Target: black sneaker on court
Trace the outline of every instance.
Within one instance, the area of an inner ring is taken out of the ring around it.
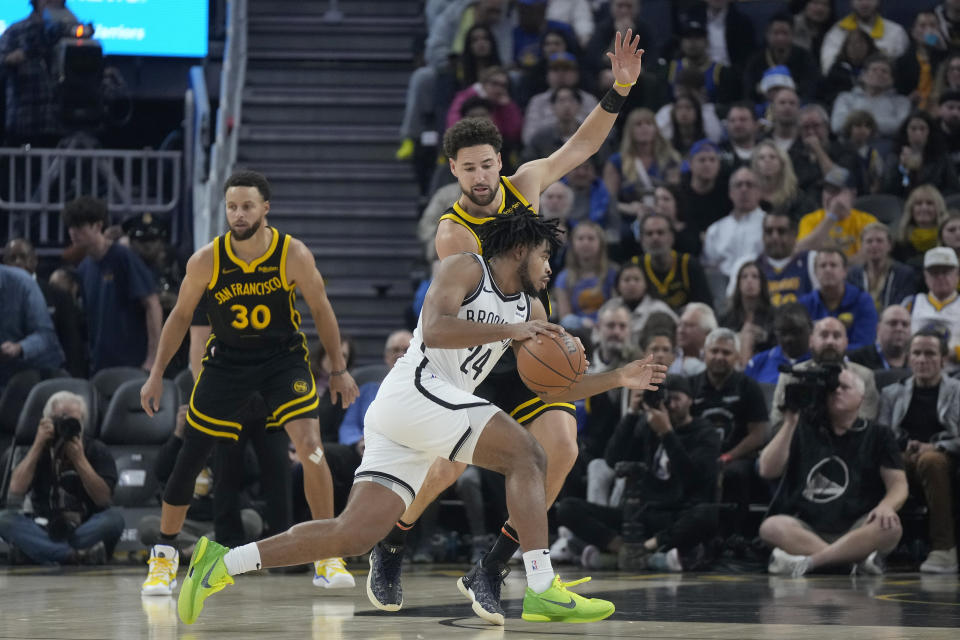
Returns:
[[[491,571],[483,566],[483,557],[471,569],[468,573],[458,580],[457,585],[460,592],[472,602],[472,609],[479,617],[495,625],[504,625],[504,612],[500,604],[501,587],[510,570],[505,564],[499,572]]]
[[[379,542],[372,550],[369,557],[370,568],[367,578],[367,595],[371,603],[378,609],[391,612],[400,610],[403,601],[402,596],[401,573],[404,547],[400,546],[394,546]]]

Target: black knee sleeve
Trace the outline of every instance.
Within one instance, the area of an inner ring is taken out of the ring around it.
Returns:
[[[168,479],[163,496],[164,502],[174,506],[184,506],[189,505],[194,493],[197,476],[203,468],[216,442],[215,438],[188,427],[185,431],[183,444],[178,454],[174,468]]]

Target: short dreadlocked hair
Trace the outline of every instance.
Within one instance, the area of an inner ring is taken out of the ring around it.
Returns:
[[[562,245],[561,232],[558,219],[546,219],[528,210],[521,210],[514,213],[495,217],[481,226],[481,244],[484,256],[488,259],[505,254],[516,247],[525,247],[534,248],[546,241],[552,254],[557,252]]]
[[[487,144],[492,146],[497,153],[501,152],[502,142],[502,136],[494,123],[489,118],[463,118],[446,131],[443,140],[443,151],[447,158],[455,159],[459,150],[463,148]]]

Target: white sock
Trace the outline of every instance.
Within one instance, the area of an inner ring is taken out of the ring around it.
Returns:
[[[552,568],[549,551],[548,549],[538,549],[525,552],[522,555],[525,567],[528,585],[533,592],[537,593],[542,593],[551,587],[555,573]]]
[[[245,545],[231,549],[224,555],[223,560],[227,570],[230,575],[235,575],[255,570],[261,569],[261,562],[259,550],[256,543],[250,543]]]

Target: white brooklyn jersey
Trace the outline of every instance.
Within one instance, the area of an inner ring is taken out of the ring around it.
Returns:
[[[418,367],[418,377],[423,373],[435,375],[461,389],[471,392],[485,379],[511,343],[510,339],[463,349],[446,349],[426,347],[422,341],[422,313],[409,348],[401,361],[406,366]],[[495,324],[516,324],[528,321],[531,313],[531,298],[524,293],[504,295],[497,286],[485,260],[478,255],[470,253],[482,265],[483,275],[475,290],[463,300],[457,318],[473,322]]]

